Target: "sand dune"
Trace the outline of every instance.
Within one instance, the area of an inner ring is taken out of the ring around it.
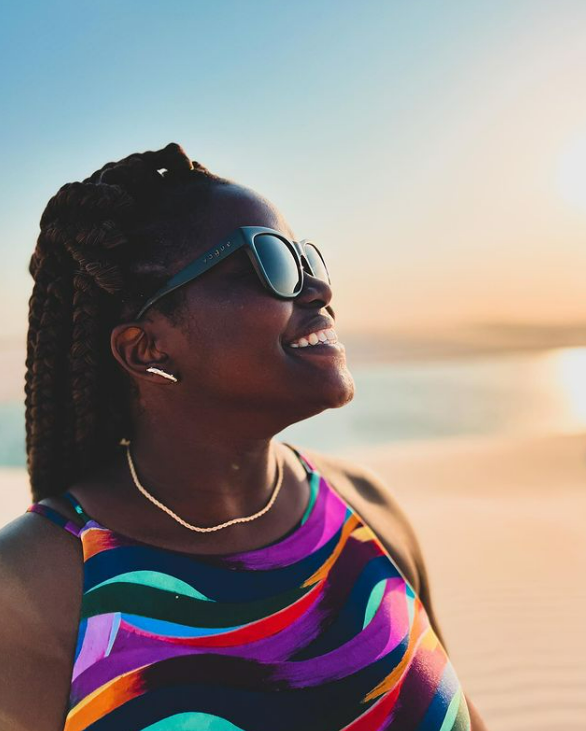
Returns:
[[[399,498],[419,534],[431,579],[432,595],[451,658],[466,691],[492,731],[584,731],[586,727],[586,632],[582,624],[586,614],[586,434],[539,437],[447,440],[427,443],[396,444],[368,449],[345,450],[343,456],[368,466],[379,474]],[[0,469],[1,525],[25,510],[29,500],[25,471],[18,469]]]

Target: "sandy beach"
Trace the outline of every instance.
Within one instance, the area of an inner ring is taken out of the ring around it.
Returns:
[[[586,489],[586,433],[545,436],[460,439],[398,444],[343,452],[345,456],[373,469],[397,495],[418,532],[430,574],[433,599],[451,657],[465,689],[485,719],[490,731],[584,731],[586,724],[586,634],[581,623],[586,615]],[[19,469],[1,469],[0,476],[3,509],[0,524],[5,524],[29,505],[26,473]]]

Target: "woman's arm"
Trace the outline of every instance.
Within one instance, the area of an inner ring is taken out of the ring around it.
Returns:
[[[74,537],[37,515],[28,512],[0,530],[0,727],[4,731],[62,731],[66,712],[79,615],[83,579],[81,550]]]
[[[481,717],[477,709],[473,704],[469,697],[465,693],[465,697],[469,712],[471,723],[471,731],[488,731],[488,729]]]

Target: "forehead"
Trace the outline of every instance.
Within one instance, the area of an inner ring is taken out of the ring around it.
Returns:
[[[207,229],[206,244],[210,246],[240,226],[265,226],[279,231],[290,238],[295,238],[294,232],[281,212],[265,197],[248,188],[234,184],[215,187],[211,194],[209,223]]]

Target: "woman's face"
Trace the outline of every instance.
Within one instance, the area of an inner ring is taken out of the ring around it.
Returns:
[[[306,273],[302,292],[295,300],[281,300],[273,296],[261,283],[245,250],[240,249],[185,286],[187,313],[182,327],[173,327],[166,318],[152,311],[145,314],[157,339],[156,348],[169,357],[159,365],[179,377],[180,383],[155,390],[169,396],[171,391],[193,415],[197,423],[229,423],[231,429],[240,427],[251,437],[271,436],[287,426],[325,410],[342,406],[354,397],[354,382],[347,368],[344,350],[320,345],[294,349],[286,345],[302,336],[335,324],[330,307],[332,289],[330,285]],[[280,213],[270,202],[247,188],[232,185],[215,188],[212,197],[210,224],[206,241],[193,251],[193,259],[241,225],[255,225],[273,228],[293,239],[297,238]]]

